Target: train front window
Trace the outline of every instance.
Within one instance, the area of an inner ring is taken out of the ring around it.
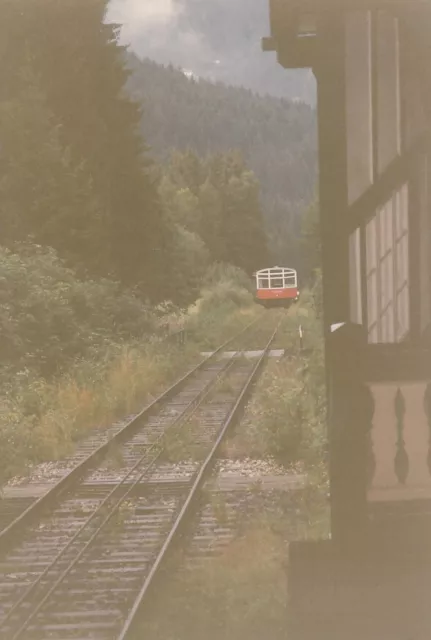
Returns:
[[[285,275],[284,278],[284,287],[290,288],[295,287],[296,287],[296,280],[295,275]]]
[[[271,280],[271,288],[277,289],[280,288],[280,289],[283,288],[283,278],[282,276],[280,277],[273,277]]]
[[[267,277],[259,277],[258,280],[258,288],[263,289],[268,289],[269,287],[269,278]]]

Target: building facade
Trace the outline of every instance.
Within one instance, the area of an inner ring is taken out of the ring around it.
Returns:
[[[328,622],[328,638],[422,638],[422,626],[431,624],[422,595],[424,584],[431,528],[431,330],[431,146],[431,2],[427,0],[270,0],[271,35],[263,41],[264,49],[276,51],[279,63],[287,68],[311,67],[317,79],[323,287],[329,414],[332,540],[324,543],[291,545],[290,582],[292,605],[296,613],[298,637],[314,624],[322,631],[323,617]],[[347,608],[352,612],[358,635],[348,635],[333,619]],[[324,587],[336,580],[348,586],[343,595],[336,595],[328,602]],[[370,585],[360,597],[354,589],[356,606],[342,599],[357,581]],[[387,606],[400,602],[396,615],[389,616]],[[317,594],[313,606],[307,594],[307,589]],[[379,600],[381,614],[372,608]]]

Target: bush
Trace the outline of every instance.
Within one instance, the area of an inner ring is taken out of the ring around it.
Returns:
[[[254,304],[253,297],[250,291],[250,283],[248,278],[242,270],[230,265],[216,264],[209,269],[205,278],[205,284],[198,299],[188,310],[185,326],[198,344],[205,348],[214,348],[245,326],[260,312],[260,308]]]
[[[59,259],[52,249],[27,244],[17,246],[13,252],[0,246],[0,350],[2,354],[2,366],[17,371],[23,368],[30,368],[45,376],[53,374],[77,357],[92,354],[95,350],[108,345],[114,339],[118,341],[134,338],[155,329],[154,317],[147,306],[132,293],[122,290],[117,283],[106,279],[98,281],[81,279]]]
[[[220,306],[235,308],[233,307],[247,307],[253,305],[253,299],[251,294],[246,290],[231,282],[225,281],[221,281],[210,288],[202,289],[201,296],[195,304],[199,313],[204,314],[219,310]]]
[[[268,524],[262,518],[262,522],[249,523],[246,534],[235,539],[216,556],[204,560],[199,566],[187,568],[187,559],[181,556],[176,559],[184,561],[183,567],[178,571],[173,565],[163,584],[163,598],[154,599],[150,620],[145,622],[135,638],[145,637],[151,640],[203,640],[233,639],[238,640],[259,640],[266,636],[273,638],[284,638],[286,631],[286,617],[287,585],[284,564],[287,553],[287,546],[281,536],[276,535]]]
[[[214,263],[208,269],[203,280],[203,284],[205,288],[210,288],[221,282],[228,282],[241,288],[253,292],[253,283],[245,272],[238,267],[229,264],[219,263]]]
[[[287,465],[306,462],[312,466],[320,463],[325,458],[326,434],[325,420],[326,414],[326,398],[322,330],[314,310],[311,295],[306,292],[301,302],[291,308],[281,329],[277,344],[282,347],[295,350],[288,357],[270,361],[247,408],[245,423],[238,431],[231,446],[235,450],[257,456],[270,456]],[[312,351],[305,356],[299,352],[297,332],[299,323],[304,327],[304,345]]]
[[[204,314],[213,312],[218,310],[221,305],[235,307],[250,307],[253,303],[252,291],[250,279],[242,270],[237,267],[220,263],[216,263],[209,268],[205,276],[201,294],[194,306],[198,313]]]
[[[109,426],[116,418],[122,418],[139,409],[159,393],[198,358],[198,352],[194,345],[179,347],[154,339],[144,343],[112,345],[104,351],[104,357],[77,361],[66,373],[55,380],[49,381],[28,372],[20,374],[7,394],[0,399],[0,482],[27,466],[45,460],[52,460],[71,452],[74,441],[86,434],[90,429]]]
[[[2,351],[2,363],[0,367],[0,480],[5,480],[17,471],[39,461],[56,458],[70,452],[75,441],[93,428],[106,426],[138,409],[199,359],[202,344],[217,346],[250,322],[255,311],[250,294],[232,281],[232,274],[238,277],[238,270],[233,269],[228,278],[205,290],[197,304],[187,314],[168,301],[150,309],[132,292],[124,292],[117,283],[107,280],[93,281],[80,278],[60,260],[52,250],[28,244],[11,251],[0,247],[0,347]],[[184,347],[164,340],[165,335],[185,327],[191,335]]]

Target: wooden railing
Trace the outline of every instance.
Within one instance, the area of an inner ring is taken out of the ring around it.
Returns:
[[[427,349],[410,348],[406,345],[369,345],[363,352],[360,375],[369,388],[373,401],[372,428],[370,432],[370,453],[374,464],[370,470],[367,492],[368,500],[380,502],[431,499],[431,352]]]
[[[331,490],[333,535],[342,539],[361,535],[369,520],[369,515],[377,509],[401,509],[429,510],[431,498],[431,350],[409,347],[407,343],[386,345],[367,344],[364,329],[351,323],[335,327],[327,341],[329,410],[331,466]]]

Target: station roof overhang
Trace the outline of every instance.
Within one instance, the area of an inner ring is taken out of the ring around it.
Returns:
[[[332,16],[340,16],[343,12],[359,10],[387,10],[410,16],[412,23],[416,20],[423,34],[423,28],[427,29],[427,40],[431,41],[431,0],[269,0],[270,12],[270,36],[262,39],[262,50],[276,52],[280,64],[286,68],[303,68],[314,67],[319,54],[317,49],[318,43],[318,26],[323,16],[327,20]],[[429,23],[424,24],[423,20],[425,16],[430,19]]]

